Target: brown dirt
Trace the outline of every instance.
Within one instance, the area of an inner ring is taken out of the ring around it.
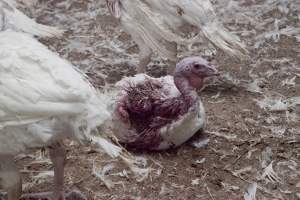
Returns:
[[[209,87],[202,92],[201,96],[206,108],[208,119],[206,133],[199,133],[188,142],[177,149],[163,152],[133,152],[146,158],[153,169],[148,179],[140,183],[135,180],[132,175],[128,177],[112,176],[114,172],[120,172],[125,168],[128,173],[131,173],[121,162],[114,162],[116,166],[110,173],[109,178],[115,182],[122,181],[123,184],[116,185],[110,190],[97,178],[92,173],[93,161],[103,166],[112,161],[108,157],[93,151],[88,147],[82,147],[76,144],[68,145],[68,162],[66,168],[66,189],[79,189],[90,199],[150,199],[176,199],[180,200],[195,199],[205,200],[210,199],[242,199],[250,183],[255,182],[267,189],[269,193],[259,190],[257,195],[258,199],[275,199],[274,194],[284,199],[295,200],[300,198],[295,194],[300,191],[299,185],[300,179],[299,171],[300,161],[300,145],[299,134],[294,142],[290,142],[290,130],[294,129],[299,130],[300,126],[299,122],[286,123],[285,112],[270,113],[258,107],[253,99],[262,99],[263,95],[249,92],[239,87],[228,88],[222,89],[221,85]],[[132,54],[135,61],[137,50],[129,36],[119,29],[117,21],[106,13],[101,13],[105,8],[103,3],[95,4],[101,7],[100,11],[94,16],[83,18],[89,10],[94,9],[92,1],[80,0],[68,1],[69,7],[61,5],[62,0],[49,0],[46,7],[37,10],[38,5],[29,12],[40,22],[56,25],[69,30],[63,39],[47,40],[43,42],[87,72],[95,86],[101,87],[106,83],[113,84],[124,76],[134,74],[134,68],[130,67],[131,63],[126,61]],[[220,52],[217,56],[217,61],[223,71],[228,72],[238,80],[244,79],[251,80],[248,73],[251,68],[248,66],[264,58],[272,59],[287,58],[299,65],[300,61],[298,49],[300,45],[292,37],[282,37],[279,43],[269,42],[261,49],[251,52],[251,61],[236,62]],[[288,171],[281,166],[273,167],[282,180],[282,183],[267,183],[263,180],[256,179],[263,171],[260,160],[262,153],[268,146],[273,150],[271,158],[275,163],[292,160],[296,163],[294,171]],[[265,95],[275,91],[287,97],[300,96],[300,79],[296,77],[296,86],[288,88],[281,85],[281,80],[288,78],[290,74],[276,74],[261,83],[260,86]],[[24,172],[25,192],[33,192],[50,190],[52,178],[44,180],[34,179],[32,177],[36,172]],[[18,161],[20,169],[44,171],[42,170],[51,170],[51,163],[32,164],[33,159],[28,156]],[[264,72],[281,67],[267,62],[263,62],[252,71],[260,77],[264,77]],[[157,76],[165,73],[161,63],[155,59],[153,68],[149,68],[149,74]],[[101,40],[110,41],[116,41],[124,52],[115,52],[116,50],[108,46],[97,46]],[[274,135],[268,127],[272,125],[287,127],[286,133],[279,137]],[[84,43],[85,47],[93,46],[92,49],[75,48],[71,49],[65,48],[70,42],[79,41]],[[195,148],[191,144],[204,138],[209,138],[209,144],[202,148]],[[232,172],[251,166],[249,171],[241,173],[240,177],[234,176]],[[122,62],[110,63],[103,58],[123,58]],[[235,135],[237,138],[227,138],[209,133],[212,132],[219,132],[223,135]],[[270,124],[266,121],[271,116],[279,118]],[[205,163],[197,164],[196,160],[200,160],[205,157]],[[211,98],[221,90],[220,96],[216,99]],[[89,37],[76,38],[76,35],[89,35]],[[194,179],[200,179],[198,184],[191,184]],[[255,149],[251,157],[247,159],[247,154]],[[225,188],[226,183],[237,188]],[[71,19],[58,18],[64,14]],[[81,16],[75,19],[79,12],[86,13]],[[97,34],[98,29],[102,34]],[[293,111],[299,113],[299,109]],[[34,185],[28,185],[35,181]],[[73,24],[77,22],[81,24]]]

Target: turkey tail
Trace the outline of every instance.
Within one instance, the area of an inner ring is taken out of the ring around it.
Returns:
[[[157,13],[150,9],[148,5],[144,1],[136,0],[126,0],[122,2],[122,8],[124,11],[122,14],[121,22],[125,29],[135,38],[135,36],[140,37],[151,49],[156,51],[160,55],[171,60],[176,60],[176,54],[171,50],[166,47],[168,42],[185,43],[185,39],[173,33],[171,29],[163,22],[162,17]],[[164,41],[160,39],[163,37]]]
[[[15,2],[10,0],[0,0],[0,14],[2,14],[2,30],[8,29],[12,29],[16,31],[20,31],[25,32],[32,35],[42,37],[59,37],[63,35],[64,31],[54,27],[40,24],[31,19],[27,16],[18,10],[15,6]]]
[[[246,56],[248,52],[244,45],[236,35],[232,34],[225,29],[220,23],[216,22],[212,22],[204,26],[202,26],[202,31],[206,38],[217,47],[224,51],[226,53],[232,56],[240,58],[246,57]]]
[[[241,58],[246,57],[248,52],[244,44],[240,41],[239,37],[229,32],[219,21],[211,3],[210,0],[196,0],[192,1],[188,0],[176,0],[178,7],[182,10],[181,14],[183,19],[195,26],[199,28],[206,38],[217,47],[230,55]]]

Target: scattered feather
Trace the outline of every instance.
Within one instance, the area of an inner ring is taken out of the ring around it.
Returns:
[[[196,141],[192,143],[193,146],[197,148],[202,148],[208,145],[208,144],[210,140],[211,139],[207,138],[203,140],[199,140],[197,143]]]
[[[269,97],[265,97],[263,100],[255,100],[258,106],[262,109],[264,109],[272,111],[285,111],[289,109],[287,108],[292,108],[300,104],[300,97],[297,96],[295,97],[288,98],[284,100],[281,98],[276,98],[274,99]]]
[[[47,179],[51,177],[54,177],[54,171],[43,171],[45,172],[41,172],[34,176],[33,175],[33,179]]]
[[[201,164],[205,163],[206,159],[207,158],[203,158],[200,160],[196,160],[196,164]]]
[[[122,149],[122,148],[113,144],[109,142],[103,138],[95,136],[91,136],[93,137],[91,138],[94,144],[96,145],[105,151],[110,157],[115,158],[121,155]]]
[[[97,167],[95,163],[93,165],[93,169],[92,171],[93,175],[94,175],[102,181],[109,190],[110,190],[115,186],[113,185],[118,184],[121,182],[116,183],[111,180],[107,177],[107,172],[108,174],[110,170],[111,171],[114,167],[114,165],[112,164],[108,164],[103,167],[104,168]]]
[[[208,133],[218,137],[222,137],[228,140],[234,140],[238,137],[236,135],[232,134],[228,134],[212,131],[214,132],[210,131],[206,131],[206,133]]]
[[[262,173],[261,179],[265,180],[266,182],[277,183],[282,183],[282,180],[281,179],[273,169],[273,160],[264,170],[263,175]]]
[[[249,83],[244,86],[247,91],[255,93],[261,93],[259,94],[263,93],[261,87],[260,88],[261,80],[257,79],[255,79],[255,80],[250,83]]]
[[[191,183],[193,186],[199,185],[200,183],[200,179],[198,178],[194,179],[193,179]]]
[[[123,160],[128,166],[135,175],[138,182],[142,182],[143,181],[147,178],[148,178],[149,174],[151,170],[150,168],[146,168],[147,162],[145,158],[141,157],[136,157],[133,161],[131,158],[123,157],[122,158]]]
[[[256,200],[256,193],[257,187],[257,183],[252,183],[248,188],[246,193],[244,195],[244,200]]]

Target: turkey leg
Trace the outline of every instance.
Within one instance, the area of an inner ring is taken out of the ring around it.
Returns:
[[[50,158],[53,163],[54,167],[54,185],[53,192],[48,192],[32,194],[27,194],[22,196],[22,199],[37,199],[58,200],[66,200],[70,199],[75,200],[86,200],[86,198],[80,192],[76,191],[72,191],[66,195],[65,196],[64,187],[64,168],[66,161],[66,151],[63,144],[61,142],[57,142],[50,146],[49,149],[50,154]]]
[[[1,156],[0,154],[0,188],[7,190],[7,194],[8,200],[19,200],[22,190],[22,183],[20,174],[18,170],[14,161],[14,157],[12,156]]]
[[[137,73],[144,73],[146,72],[146,68],[149,63],[151,62],[152,50],[149,48],[145,46],[141,46],[140,48],[139,59],[139,65],[137,69]]]
[[[169,58],[170,62],[169,61],[169,65],[167,69],[167,74],[173,76],[175,72],[176,64],[178,60],[177,59],[177,53],[178,55],[177,47],[177,43],[175,42],[171,42],[166,45],[167,49],[171,52],[173,52],[173,56]]]

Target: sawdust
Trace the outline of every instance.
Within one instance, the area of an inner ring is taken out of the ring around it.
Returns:
[[[80,189],[90,199],[204,199],[254,199],[256,194],[256,199],[284,199],[295,200],[299,199],[300,183],[300,111],[299,104],[281,105],[287,100],[300,96],[300,56],[299,47],[300,8],[298,0],[253,0],[233,1],[215,0],[216,11],[227,26],[242,37],[251,51],[251,60],[241,62],[233,60],[220,52],[215,56],[221,70],[235,79],[237,85],[229,88],[219,83],[208,87],[201,94],[207,112],[208,120],[206,133],[199,133],[186,144],[177,149],[164,152],[135,152],[135,154],[144,156],[152,169],[149,178],[142,182],[137,182],[128,169],[118,162],[88,147],[80,147],[76,144],[68,145],[68,162],[66,168],[66,189]],[[95,86],[101,89],[109,87],[124,76],[132,75],[137,61],[138,53],[137,48],[128,35],[121,30],[116,20],[110,16],[103,1],[83,0],[42,0],[25,11],[44,24],[55,25],[68,31],[64,38],[42,41],[47,45],[85,71]],[[48,191],[52,182],[51,163],[37,153],[17,158],[24,177],[24,192]],[[159,76],[165,73],[166,64],[155,57],[148,70],[149,75]],[[180,55],[205,54],[204,48],[195,43],[188,51],[182,46]],[[271,110],[275,105],[281,106],[280,109]],[[102,177],[97,179],[97,174]],[[204,140],[204,144],[198,142]]]

